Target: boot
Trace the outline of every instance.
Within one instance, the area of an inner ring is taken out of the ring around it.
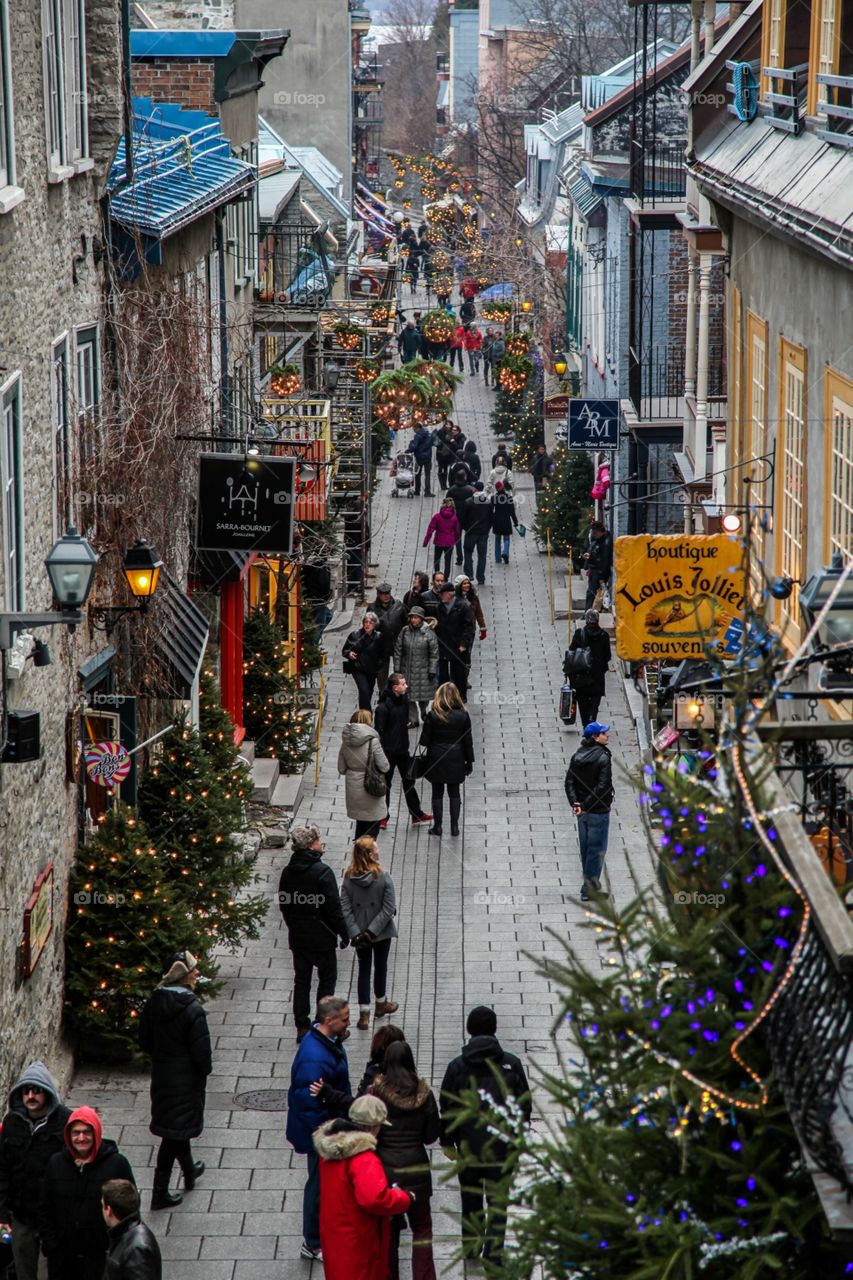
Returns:
[[[155,1169],[154,1182],[150,1207],[152,1211],[173,1208],[182,1202],[183,1196],[169,1191],[169,1174]]]
[[[193,1190],[197,1180],[201,1177],[205,1170],[205,1163],[202,1161],[195,1161],[181,1166],[184,1182],[184,1190],[189,1191]]]
[[[380,1018],[395,1013],[399,1007],[398,1003],[384,999],[376,1001],[374,1013],[376,1018]]]
[[[459,821],[461,810],[461,798],[450,797],[451,836],[458,837],[460,832],[459,825]]]
[[[357,1029],[363,1031],[369,1030],[370,1024],[370,1020],[369,1009],[361,1009],[359,1015],[357,1025]]]

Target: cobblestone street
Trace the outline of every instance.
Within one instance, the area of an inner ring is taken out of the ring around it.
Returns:
[[[567,762],[579,739],[578,730],[561,727],[555,711],[569,624],[550,621],[546,560],[531,537],[513,537],[510,566],[495,565],[491,554],[481,595],[489,636],[475,647],[470,700],[476,763],[465,789],[461,837],[430,838],[426,827],[412,828],[395,780],[390,825],[378,840],[383,864],[392,874],[397,888],[399,937],[392,947],[389,996],[401,1005],[392,1020],[404,1028],[420,1072],[437,1089],[448,1061],[463,1045],[466,1010],[481,1002],[496,1008],[500,1042],[523,1058],[532,1077],[557,1065],[550,1030],[558,1010],[557,995],[537,973],[537,958],[566,937],[591,965],[607,964],[579,902],[580,874],[575,826],[562,788]],[[292,968],[287,938],[274,897],[287,849],[263,850],[257,865],[271,902],[261,939],[222,961],[223,990],[206,1008],[214,1040],[214,1073],[209,1079],[205,1132],[193,1149],[208,1165],[200,1185],[172,1212],[145,1213],[160,1240],[169,1280],[261,1280],[322,1275],[322,1267],[299,1259],[304,1158],[294,1155],[284,1138],[284,1113],[243,1110],[233,1096],[256,1088],[286,1090],[296,1044],[291,1008]],[[618,902],[652,879],[651,863],[627,772],[638,766],[634,726],[618,675],[612,673],[600,718],[611,723],[616,793],[606,870],[608,887]],[[353,683],[340,672],[344,628],[327,632],[329,697],[323,728],[318,786],[310,767],[297,821],[317,823],[325,835],[328,860],[338,875],[346,864],[352,833],[336,768],[340,733],[355,705]],[[70,1101],[95,1105],[103,1114],[105,1134],[116,1138],[146,1191],[150,1188],[156,1144],[148,1130],[148,1079],[135,1073],[78,1073]],[[385,466],[374,505],[372,554],[378,580],[387,576],[399,598],[407,588],[414,568],[432,568],[420,542],[438,499],[393,499]],[[457,1244],[458,1189],[440,1181],[445,1159],[437,1149],[432,1160],[439,1175],[433,1205],[439,1274],[462,1277],[464,1269],[450,1263]],[[457,397],[455,418],[477,445],[487,467],[494,448],[488,420],[493,393],[467,374]],[[371,1034],[353,1030],[347,1046],[354,1084],[364,1064]],[[339,988],[357,1007],[353,951],[340,953]],[[520,519],[530,527],[533,514],[533,483],[525,474],[516,480]]]

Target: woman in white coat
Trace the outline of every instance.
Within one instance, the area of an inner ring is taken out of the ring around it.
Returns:
[[[372,712],[361,708],[353,714],[348,725],[344,726],[337,764],[338,772],[345,777],[346,808],[348,816],[355,821],[355,839],[368,835],[375,837],[378,833],[382,822],[387,819],[388,810],[385,796],[373,796],[365,789],[365,775],[369,754],[373,756],[376,765],[384,774],[390,771],[390,763],[382,749],[378,733],[373,726]]]

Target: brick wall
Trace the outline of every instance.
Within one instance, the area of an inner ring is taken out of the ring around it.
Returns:
[[[669,336],[672,347],[676,349],[684,346],[686,331],[688,288],[688,260],[687,247],[683,237],[673,234],[670,238],[669,269]],[[725,264],[721,258],[717,258],[712,268],[710,283],[709,347],[715,359],[725,364],[725,295],[726,289]],[[697,327],[698,323],[698,299],[697,295]]]
[[[132,69],[132,88],[135,96],[149,97],[155,102],[168,102],[203,111],[215,116],[218,112],[214,97],[214,64],[207,60],[183,58],[174,60],[162,59],[133,60]]]

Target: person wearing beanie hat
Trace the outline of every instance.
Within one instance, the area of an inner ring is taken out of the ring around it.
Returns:
[[[293,827],[290,833],[293,854],[281,873],[278,890],[279,907],[288,931],[288,944],[293,957],[294,981],[292,1003],[298,1045],[311,1028],[311,990],[313,971],[317,969],[317,999],[334,994],[337,981],[337,948],[349,946],[349,935],[342,912],[337,879],[331,868],[323,861],[324,845],[319,828],[313,825]]]
[[[423,719],[435,690],[435,678],[439,658],[438,643],[433,626],[426,625],[426,613],[422,606],[413,605],[409,610],[407,624],[398,635],[394,648],[393,661],[394,670],[404,676],[408,682],[411,714],[409,723],[410,727],[417,727],[416,704]]]
[[[203,1133],[206,1079],[212,1070],[211,1040],[205,1013],[194,991],[200,973],[196,957],[186,949],[170,957],[162,980],[144,1006],[140,1020],[139,1045],[151,1058],[151,1132],[161,1138],[155,1167],[151,1211],[174,1207],[182,1201],[182,1196],[168,1190],[171,1172],[176,1159],[182,1171],[185,1191],[191,1191],[205,1170],[204,1162],[192,1159],[191,1140]]]
[[[320,1239],[325,1280],[388,1280],[391,1219],[396,1215],[408,1212],[415,1200],[415,1195],[397,1186],[389,1186],[385,1170],[376,1152],[378,1134],[387,1124],[387,1108],[380,1099],[367,1095],[352,1102],[346,1118],[327,1120],[313,1133],[313,1145],[319,1159],[320,1205]]]
[[[467,1029],[471,1038],[458,1056],[448,1064],[440,1090],[441,1140],[450,1159],[457,1159],[464,1151],[472,1156],[459,1171],[462,1211],[463,1257],[499,1265],[502,1257],[506,1224],[505,1216],[497,1207],[500,1193],[515,1171],[508,1167],[508,1146],[494,1132],[497,1112],[504,1108],[508,1098],[512,1097],[529,1125],[532,1113],[530,1090],[525,1071],[519,1058],[503,1049],[496,1036],[497,1020],[494,1010],[486,1006],[477,1006],[468,1014]],[[477,1113],[473,1116],[462,1095],[473,1087],[479,1100]]]
[[[608,843],[610,811],[614,797],[611,756],[607,745],[610,726],[592,720],[584,728],[583,742],[570,760],[564,783],[567,798],[577,819],[579,846],[583,880],[580,896],[582,901],[589,901],[591,892],[602,893],[601,876]]]
[[[584,624],[575,631],[564,660],[564,673],[576,693],[578,710],[583,727],[597,719],[601,700],[605,695],[605,679],[611,659],[611,647],[609,635],[601,628],[598,612],[590,607],[585,613]],[[572,655],[577,651],[587,651],[585,656],[589,660],[582,665]]]
[[[16,1276],[21,1280],[37,1280],[39,1256],[38,1212],[43,1181],[50,1157],[64,1149],[64,1130],[71,1113],[61,1102],[57,1083],[44,1063],[36,1060],[23,1070],[9,1093],[8,1108],[0,1129],[0,1230],[11,1231]]]

